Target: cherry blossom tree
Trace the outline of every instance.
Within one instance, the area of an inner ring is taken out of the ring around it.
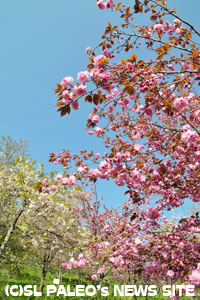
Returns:
[[[174,283],[181,279],[183,283],[192,270],[195,270],[200,258],[198,233],[195,218],[191,218],[189,224],[186,219],[182,219],[180,223],[168,220],[164,216],[160,225],[154,222],[148,223],[137,217],[139,210],[136,210],[134,215],[131,219],[127,218],[125,211],[120,213],[112,209],[105,209],[101,212],[99,209],[100,202],[91,203],[90,199],[85,200],[85,204],[79,213],[79,219],[84,220],[85,227],[88,234],[80,250],[80,254],[75,256],[68,261],[62,264],[62,267],[68,270],[81,268],[85,270],[87,279],[100,280],[113,278],[123,283],[135,284],[139,283],[156,282],[160,279],[166,285],[170,279]]]
[[[75,211],[80,210],[80,203],[79,198],[82,194],[81,188],[72,187],[74,180],[73,176],[66,178],[64,174],[46,174],[40,164],[36,170],[35,161],[25,158],[22,152],[20,156],[16,152],[8,151],[10,149],[14,149],[10,139],[6,139],[7,143],[6,152],[9,160],[2,158],[2,163],[0,169],[0,246],[1,267],[7,264],[15,266],[25,263],[30,264],[30,256],[32,265],[41,266],[41,280],[40,289],[42,292],[44,285],[45,277],[52,263],[58,268],[60,268],[62,260],[66,260],[77,251],[77,245],[80,246],[86,234],[80,222],[76,217]]]
[[[18,156],[12,166],[8,164],[2,164],[0,170],[0,199],[1,199],[0,203],[1,207],[0,211],[1,233],[1,237],[0,256],[6,251],[6,247],[11,237],[15,230],[22,215],[32,200],[35,194],[35,190],[34,186],[39,178],[39,173],[36,172],[34,166],[35,161],[28,160],[20,156]],[[9,247],[7,250],[9,251]]]
[[[71,154],[69,150],[50,155],[50,161],[61,164],[69,170],[75,165],[76,169],[67,175],[69,182],[72,175],[75,182],[86,185],[95,184],[102,179],[111,180],[126,189],[122,212],[117,218],[114,212],[111,218],[115,220],[102,225],[98,237],[109,249],[109,264],[123,267],[127,265],[136,266],[138,273],[154,278],[162,277],[187,279],[192,270],[196,269],[199,260],[200,244],[197,238],[200,225],[198,214],[171,225],[170,230],[165,232],[160,227],[160,221],[167,223],[165,212],[189,202],[200,202],[200,100],[198,93],[200,76],[199,31],[186,20],[182,19],[173,8],[169,8],[166,0],[136,0],[129,4],[111,0],[97,0],[97,7],[102,10],[109,9],[121,16],[122,24],[112,25],[109,21],[100,43],[93,51],[90,47],[85,48],[89,59],[86,69],[78,73],[76,83],[71,76],[66,76],[57,87],[58,101],[56,105],[61,116],[70,114],[71,109],[79,110],[79,102],[84,102],[91,107],[87,121],[88,135],[95,135],[105,146],[105,153],[102,155],[84,150],[79,154]],[[101,255],[102,249],[95,240],[93,253]],[[147,20],[145,24],[135,25],[136,15],[141,15],[140,21]],[[103,227],[108,225],[110,232],[109,237]],[[88,89],[88,83],[93,84],[93,89]],[[113,229],[109,227],[113,221]]]
[[[56,180],[52,179],[49,177],[45,177],[40,181],[38,183],[38,193],[31,202],[24,214],[19,223],[19,228],[21,229],[24,239],[24,243],[29,260],[31,256],[32,264],[41,268],[41,274],[40,291],[42,292],[44,287],[45,279],[47,273],[53,265],[59,269],[63,260],[69,259],[69,257],[76,253],[78,245],[78,249],[86,235],[85,231],[80,222],[76,217],[75,211],[79,210],[80,204],[79,198],[82,193],[79,189],[73,189],[63,184],[65,181],[65,177],[62,177],[60,174],[56,176]]]

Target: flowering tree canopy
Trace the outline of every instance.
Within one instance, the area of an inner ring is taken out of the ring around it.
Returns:
[[[175,10],[169,8],[165,0],[136,0],[128,4],[111,0],[97,0],[97,7],[102,10],[111,9],[120,15],[122,24],[113,25],[109,22],[102,36],[102,41],[94,50],[86,47],[89,63],[85,70],[78,73],[76,83],[71,76],[66,76],[57,87],[58,101],[56,105],[61,116],[71,113],[71,109],[79,110],[79,101],[89,103],[91,108],[87,121],[88,134],[97,136],[105,146],[106,153],[102,156],[98,153],[83,151],[79,154],[72,155],[69,150],[56,154],[50,154],[50,161],[61,164],[69,169],[74,161],[77,169],[69,175],[67,180],[76,184],[80,181],[86,185],[90,182],[95,184],[100,179],[113,180],[117,186],[124,186],[126,197],[123,203],[123,211],[118,222],[115,214],[111,215],[114,219],[104,226],[113,233],[108,237],[106,228],[102,237],[104,243],[111,241],[107,246],[111,251],[108,261],[113,265],[123,267],[138,260],[138,272],[148,276],[158,276],[172,278],[187,278],[188,274],[196,267],[199,260],[200,245],[195,235],[200,231],[200,224],[198,214],[187,219],[183,219],[172,225],[171,230],[164,232],[160,230],[160,221],[168,222],[164,216],[166,210],[181,206],[186,202],[200,202],[200,99],[198,95],[200,72],[199,32],[194,26],[179,16]],[[135,25],[135,14],[141,14],[141,21],[145,19],[147,24]],[[119,236],[115,236],[109,224],[113,225]],[[115,250],[116,240],[122,244]],[[92,90],[87,87],[88,83],[93,84]]]

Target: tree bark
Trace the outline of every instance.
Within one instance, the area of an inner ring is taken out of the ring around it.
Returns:
[[[39,291],[42,293],[43,293],[45,278],[47,273],[46,264],[46,260],[44,260],[44,264],[42,268],[41,280],[40,283]]]
[[[7,244],[10,239],[12,234],[15,229],[17,223],[21,215],[24,211],[25,207],[23,206],[18,212],[17,216],[15,218],[10,226],[4,239],[0,247],[0,257],[3,252]]]

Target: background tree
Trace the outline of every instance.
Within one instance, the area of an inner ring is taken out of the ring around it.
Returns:
[[[14,164],[16,159],[19,155],[25,157],[23,158],[27,158],[28,157],[30,153],[28,149],[28,142],[26,141],[21,140],[21,139],[18,141],[13,140],[10,136],[2,136],[0,142],[0,164],[5,164],[9,166],[13,165]]]
[[[11,236],[15,229],[17,223],[28,201],[25,195],[25,184],[27,173],[26,175],[27,169],[30,174],[33,170],[34,162],[23,160],[29,156],[28,145],[27,141],[18,140],[20,141],[15,141],[10,137],[2,136],[0,142],[0,170],[1,176],[0,183],[1,187],[0,194],[1,203],[0,204],[1,208],[0,213],[1,216],[0,233],[1,238],[0,255],[4,252],[6,246],[10,241]],[[20,240],[18,242],[14,239],[15,246],[12,248],[12,252],[18,249],[17,245],[21,245]],[[19,232],[15,235],[19,237]],[[24,193],[22,196],[22,189]]]
[[[19,226],[23,234],[23,235],[28,258],[29,261],[31,256],[31,263],[41,268],[41,274],[40,291],[43,291],[46,274],[50,270],[51,266],[55,266],[59,270],[63,261],[69,258],[72,254],[76,253],[76,250],[81,244],[85,235],[85,231],[76,217],[75,212],[79,208],[80,204],[79,198],[81,195],[81,191],[75,188],[73,189],[62,184],[62,182],[56,182],[48,177],[45,177],[42,181],[43,186],[42,189],[35,192],[35,196],[27,209],[21,218]]]
[[[71,188],[74,183],[73,177],[68,178],[59,174],[55,177],[53,173],[49,175],[45,173],[42,166],[35,168],[35,160],[25,158],[26,154],[23,142],[14,142],[9,138],[3,138],[2,147],[5,156],[2,155],[2,162],[0,170],[0,248],[1,266],[15,266],[19,269],[19,264],[30,263],[31,256],[31,265],[40,266],[42,271],[40,289],[43,290],[45,277],[52,263],[59,269],[61,265],[61,257],[65,260],[74,252],[79,240],[80,245],[84,231],[81,224],[75,216],[74,210],[79,209],[80,203],[78,199],[82,192],[77,188]]]
[[[18,226],[18,223],[22,215],[25,211],[35,196],[35,187],[36,183],[39,179],[41,173],[37,173],[34,166],[35,162],[31,160],[28,160],[19,156],[15,161],[16,162],[12,166],[6,163],[1,165],[0,172],[0,200],[1,198],[0,205],[1,206],[0,213],[1,235],[0,256],[3,255],[7,260],[9,257],[8,252],[11,250],[14,250],[15,246],[11,249],[9,247],[11,237]],[[14,242],[17,244],[17,241]]]

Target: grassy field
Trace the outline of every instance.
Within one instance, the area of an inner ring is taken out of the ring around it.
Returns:
[[[67,296],[46,296],[46,287],[41,297],[31,296],[6,296],[5,289],[6,285],[23,285],[21,286],[30,285],[37,285],[37,290],[39,289],[40,279],[40,270],[36,268],[29,266],[24,266],[21,268],[20,266],[20,272],[11,275],[10,271],[6,269],[0,269],[0,300],[5,299],[19,299],[23,300],[28,299],[72,299],[105,299],[112,300],[110,299],[123,300],[121,299],[133,300],[133,297],[125,297],[115,296],[112,294],[113,286],[117,282],[107,282],[102,286],[108,286],[109,296],[83,296],[85,297]],[[89,284],[94,285],[94,282],[90,282],[85,280],[79,282],[78,275],[71,273],[66,273],[62,275],[62,283],[59,283],[65,286],[70,285],[72,291],[76,285],[80,284],[88,286]],[[45,285],[49,284],[53,284],[54,278],[58,278],[58,273],[51,270],[46,277]],[[158,296],[149,297],[147,298],[150,299],[161,300],[168,299],[168,297]],[[192,298],[188,297],[180,297],[183,299],[191,300]],[[137,297],[138,300],[145,300],[145,297]],[[194,297],[193,299],[200,299],[200,298]]]

